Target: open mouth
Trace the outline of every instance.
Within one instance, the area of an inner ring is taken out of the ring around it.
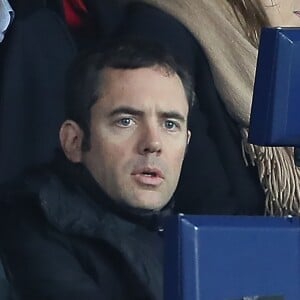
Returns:
[[[164,180],[164,177],[161,171],[158,169],[145,168],[143,169],[134,171],[132,174],[138,184],[156,187],[160,185]]]
[[[151,177],[154,177],[158,176],[156,172],[143,172],[141,173],[145,176]]]

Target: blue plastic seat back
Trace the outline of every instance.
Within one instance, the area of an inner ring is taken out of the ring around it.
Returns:
[[[249,132],[249,142],[254,144],[268,146],[300,146],[300,98],[299,94],[300,74],[300,28],[263,28],[261,35],[256,72]]]
[[[300,270],[299,266],[300,258],[300,222],[298,218],[253,217],[213,216],[188,216],[180,215],[169,220],[166,227],[165,236],[166,240],[165,251],[165,300],[217,300],[262,299],[254,297],[260,296],[279,297],[273,299],[300,300]]]

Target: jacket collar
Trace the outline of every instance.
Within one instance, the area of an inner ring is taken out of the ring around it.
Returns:
[[[159,229],[160,220],[171,211],[168,206],[160,212],[130,210],[115,204],[101,189],[86,169],[80,164],[72,164],[65,160],[49,167],[41,173],[27,181],[27,185],[38,197],[39,204],[48,222],[55,228],[69,237],[78,236],[94,239],[95,243],[99,241],[106,243],[118,251],[121,256],[131,268],[135,278],[139,281],[144,288],[143,293],[151,298],[162,299],[163,284],[162,274],[163,258],[162,252],[163,241],[156,231]]]
[[[172,213],[173,201],[170,201],[162,210],[158,211],[138,209],[122,206],[113,201],[101,188],[88,171],[82,164],[76,164],[72,163],[60,155],[52,164],[37,173],[39,175],[31,177],[27,182],[32,190],[38,192],[41,206],[46,216],[50,222],[61,230],[66,232],[81,233],[85,235],[89,235],[93,234],[96,228],[104,224],[117,225],[121,222],[123,230],[132,230],[137,224],[151,231],[163,231],[163,222],[164,218]]]

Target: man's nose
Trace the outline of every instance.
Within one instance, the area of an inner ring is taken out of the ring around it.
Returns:
[[[152,125],[148,125],[142,130],[138,148],[139,148],[139,153],[143,155],[153,153],[161,154],[162,149],[161,131],[158,126]]]

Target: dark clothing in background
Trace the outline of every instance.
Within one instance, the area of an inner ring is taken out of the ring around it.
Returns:
[[[188,30],[173,17],[151,6],[135,2],[127,7],[126,16],[120,30],[119,34],[143,37],[161,43],[167,47],[171,53],[187,66],[194,78],[197,100],[191,114],[190,127],[192,135],[175,198],[177,211],[181,212],[199,214],[241,214],[249,215],[264,214],[265,195],[260,184],[256,168],[246,166],[242,156],[241,139],[238,127],[227,112],[216,90],[206,57],[201,47]]]
[[[82,299],[95,300],[103,299],[107,300],[162,299],[163,288],[162,275],[163,258],[162,239],[159,233],[163,217],[172,211],[168,206],[161,212],[157,212],[127,208],[114,204],[102,190],[83,166],[66,161],[57,163],[26,178],[25,183],[13,191],[2,192],[2,203],[0,212],[1,252],[4,267],[17,296],[23,299],[71,300]]]
[[[79,49],[86,49],[99,42],[113,31],[120,18],[120,11],[113,0],[101,1],[84,0],[91,14],[91,21],[97,29],[86,37],[86,31],[74,30],[70,29],[64,20],[63,2],[55,0],[16,0],[10,2],[15,12],[15,18],[6,35],[5,40],[1,43],[0,54],[0,183],[6,182],[17,176],[28,167],[50,161],[53,157],[54,150],[59,146],[58,131],[65,116],[64,111],[64,81],[66,70]]]
[[[74,45],[64,25],[56,14],[48,9],[42,8],[23,18],[16,17],[3,43],[4,49],[0,49],[5,53],[1,57],[0,104],[0,183],[17,176],[20,171],[29,166],[47,161],[52,157],[53,150],[58,144],[58,134],[59,127],[64,118],[63,96],[64,92],[64,75],[69,63],[76,53]]]

